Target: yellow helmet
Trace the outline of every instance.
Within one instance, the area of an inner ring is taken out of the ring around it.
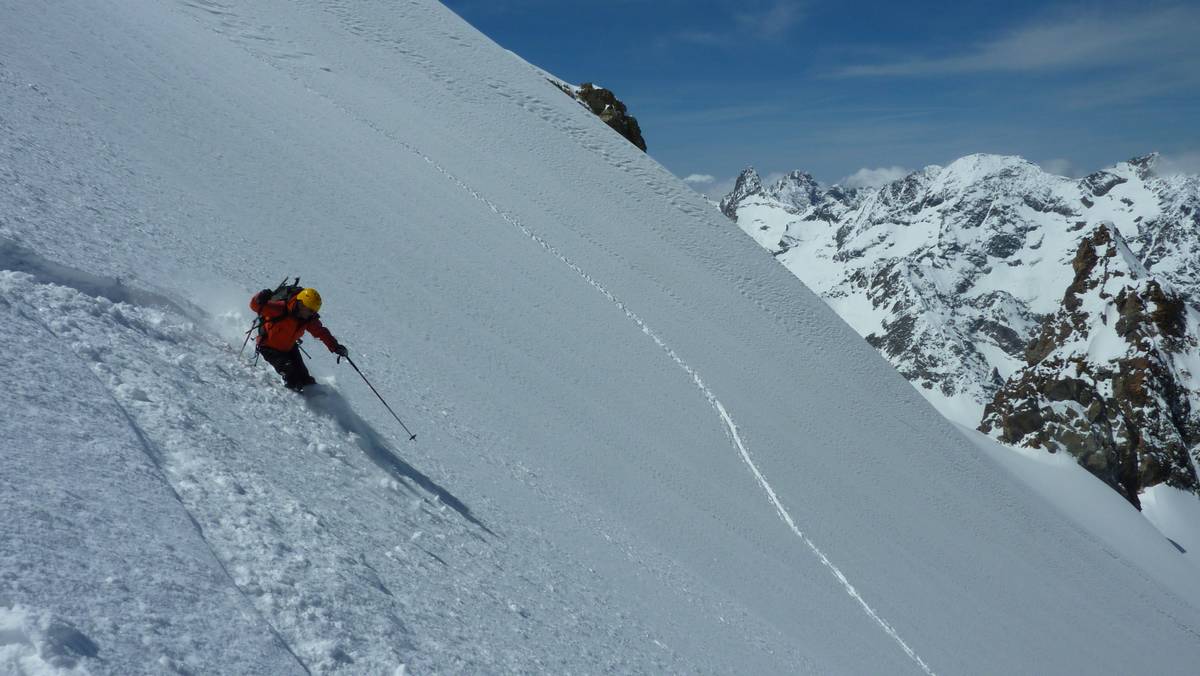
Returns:
[[[320,295],[314,288],[303,288],[295,297],[295,299],[313,312],[319,312],[322,305],[322,300]]]

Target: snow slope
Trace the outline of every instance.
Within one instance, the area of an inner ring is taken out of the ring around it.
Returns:
[[[1146,525],[1135,552],[1113,546],[1101,524],[1066,515],[948,423],[817,298],[684,185],[544,80],[435,2],[124,1],[0,4],[0,262],[6,351],[0,439],[6,457],[0,548],[0,627],[0,658],[103,673],[166,670],[309,673],[459,672],[1190,673],[1200,658],[1200,596],[1183,555]],[[325,295],[325,321],[420,437],[411,445],[362,383],[318,348],[312,360],[325,385],[306,399],[284,392],[264,370],[236,357],[249,294],[296,273]]]

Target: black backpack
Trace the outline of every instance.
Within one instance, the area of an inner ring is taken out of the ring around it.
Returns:
[[[289,300],[299,293],[304,287],[299,284],[299,277],[296,277],[292,283],[288,284],[286,280],[277,287],[267,301],[285,300]]]
[[[273,292],[266,302],[277,301],[289,301],[301,291],[304,287],[299,284],[299,277],[295,277],[292,283],[288,284],[286,276],[284,280]],[[257,328],[259,338],[264,338],[266,331],[265,329],[266,319],[260,315],[258,319]]]

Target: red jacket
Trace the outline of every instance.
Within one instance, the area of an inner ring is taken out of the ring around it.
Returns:
[[[286,301],[280,300],[261,302],[257,294],[250,300],[250,308],[262,318],[264,332],[255,340],[259,346],[286,352],[293,348],[306,331],[321,341],[332,353],[337,349],[338,342],[330,332],[322,324],[316,312],[309,319],[303,320],[296,316],[294,306],[297,302],[294,298]]]

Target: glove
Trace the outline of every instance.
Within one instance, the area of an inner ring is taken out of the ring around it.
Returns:
[[[336,354],[340,357],[348,358],[348,348],[345,346],[339,343],[333,351]]]

